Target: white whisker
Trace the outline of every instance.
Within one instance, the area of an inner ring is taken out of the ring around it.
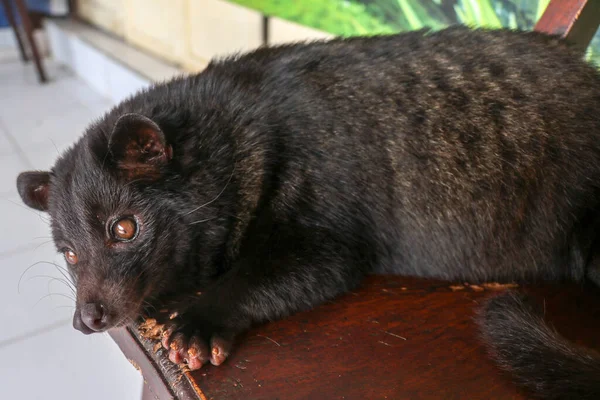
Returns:
[[[216,216],[214,217],[213,217],[201,220],[195,221],[190,223],[189,225],[199,224],[200,223],[207,222],[211,220],[213,220],[217,218],[217,216]]]
[[[228,186],[231,181],[235,171],[235,165],[230,176],[227,182],[219,194],[214,198],[208,202],[194,209],[183,215],[184,216],[186,216],[195,212],[199,210],[204,207],[209,205],[218,199],[224,192]]]

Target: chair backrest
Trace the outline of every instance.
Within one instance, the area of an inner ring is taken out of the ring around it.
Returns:
[[[551,0],[544,13],[534,28],[537,31],[558,35],[563,37],[572,43],[583,51],[588,47],[600,24],[600,0]]]

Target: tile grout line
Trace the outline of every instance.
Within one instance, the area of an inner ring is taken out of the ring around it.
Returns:
[[[53,323],[31,331],[0,341],[0,349],[4,348],[10,345],[25,341],[32,338],[36,337],[55,330],[62,327],[70,322],[70,319],[63,319]]]
[[[68,65],[61,64],[59,68],[63,68],[69,72],[71,78],[79,84],[83,85],[92,92],[99,97],[101,102],[106,102],[107,109],[102,114],[106,113],[116,105],[114,101],[109,98],[93,88],[72,68]],[[88,102],[81,99],[82,98],[77,97],[73,100],[80,106],[84,108],[88,111],[93,115],[98,114],[96,109],[92,108]],[[95,116],[92,118],[100,118]]]
[[[41,247],[42,245],[47,243],[38,244],[36,243],[29,243],[31,244],[26,244],[11,248],[6,250],[0,251],[0,260],[4,260],[5,259],[10,258],[20,253],[29,251],[30,250],[34,251]],[[50,239],[49,242],[51,241]]]

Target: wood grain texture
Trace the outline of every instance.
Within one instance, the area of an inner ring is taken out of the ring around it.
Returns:
[[[497,291],[467,287],[460,290],[451,290],[452,283],[399,277],[370,277],[360,289],[310,311],[259,327],[238,339],[236,349],[225,364],[219,367],[207,366],[192,373],[184,373],[170,365],[163,350],[153,354],[154,343],[135,335],[135,339],[153,358],[154,374],[161,377],[172,389],[170,398],[187,399],[417,399],[525,399],[505,375],[495,368],[479,340],[473,317],[480,303]],[[593,289],[575,285],[561,286],[546,285],[524,288],[544,303],[549,315],[562,333],[580,343],[600,348],[600,339],[596,334],[600,328],[599,293]]]
[[[600,24],[600,0],[552,0],[536,25],[534,30],[538,31],[561,36],[575,45],[583,51],[587,48],[598,28]]]

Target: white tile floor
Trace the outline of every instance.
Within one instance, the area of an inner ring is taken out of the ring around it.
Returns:
[[[109,103],[66,70],[47,61],[51,82],[45,85],[38,85],[31,65],[23,65],[15,57],[1,57],[0,62],[0,222],[0,327],[0,398],[5,399],[125,400],[140,399],[143,379],[106,334],[85,336],[71,328],[72,300],[70,290],[54,277],[61,278],[59,270],[52,263],[64,266],[62,259],[55,254],[45,216],[23,206],[16,191],[15,181],[18,173],[28,169],[45,169],[51,166],[58,154],[80,135],[87,124],[110,107]]]

